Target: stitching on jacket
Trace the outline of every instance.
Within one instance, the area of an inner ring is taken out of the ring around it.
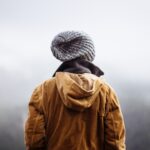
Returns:
[[[116,139],[116,134],[114,120],[113,122],[114,118],[112,114],[111,115],[112,121],[114,134],[114,138]],[[115,144],[117,148],[117,143],[115,139]]]
[[[111,116],[113,129],[114,139],[116,139],[117,139],[116,136],[115,126],[114,122],[114,118],[112,112],[112,107],[111,109],[111,113],[109,108],[109,112]],[[116,140],[115,141],[115,145],[117,148],[117,144]],[[110,105],[112,103],[111,96],[110,98],[110,102],[111,100]],[[110,96],[111,89],[109,89],[109,94]]]

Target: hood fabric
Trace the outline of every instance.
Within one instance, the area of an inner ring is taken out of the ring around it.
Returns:
[[[74,110],[78,111],[82,111],[87,108],[91,107],[99,93],[100,86],[100,82],[98,77],[94,75],[89,73],[77,74],[65,72],[57,72],[56,75],[56,85],[60,96],[65,106]]]

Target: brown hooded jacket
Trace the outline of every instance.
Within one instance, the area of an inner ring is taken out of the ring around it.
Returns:
[[[29,105],[29,113],[28,118],[25,125],[25,141],[27,150],[125,150],[125,128],[122,114],[119,102],[113,89],[102,79],[92,74],[88,73],[78,74],[66,72],[57,72],[55,77],[47,80],[35,89],[30,100]]]

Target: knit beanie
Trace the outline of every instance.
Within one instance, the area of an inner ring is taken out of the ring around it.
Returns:
[[[89,36],[85,33],[84,32],[70,31],[65,31],[67,32],[62,32],[55,36],[53,40],[52,41],[51,46],[51,50],[54,56],[59,60],[63,62],[71,60],[77,58],[79,58],[87,60],[91,62],[94,60],[95,54],[94,46],[93,42]]]

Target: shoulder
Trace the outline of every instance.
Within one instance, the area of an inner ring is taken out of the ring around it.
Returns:
[[[51,89],[54,85],[55,87],[55,77],[53,77],[48,79],[47,79],[40,83],[35,87],[33,91],[33,95],[40,93],[44,91],[48,91],[46,90],[51,87]]]
[[[112,91],[114,92],[114,90],[110,84],[108,83],[104,77],[100,77],[99,80],[100,84],[100,88],[106,92],[106,93],[110,93],[108,92]]]
[[[118,104],[118,97],[115,90],[114,89],[105,79],[106,78],[99,78],[99,80],[101,83],[101,84],[100,88],[101,92],[105,93],[106,97],[109,102],[116,101]]]

